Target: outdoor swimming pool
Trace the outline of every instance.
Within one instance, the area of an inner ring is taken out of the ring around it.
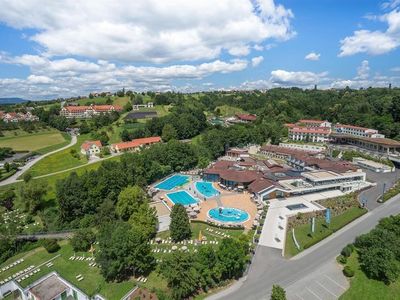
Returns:
[[[161,189],[164,190],[171,190],[176,187],[181,186],[185,184],[189,181],[189,176],[186,175],[176,174],[166,179],[155,186],[155,188]]]
[[[187,192],[182,190],[183,191],[179,191],[166,194],[166,195],[170,201],[174,204],[181,204],[185,206],[187,205],[196,204],[198,203],[198,200],[196,199]]]
[[[211,209],[208,213],[209,217],[217,221],[224,223],[228,222],[237,223],[242,223],[248,220],[249,218],[249,214],[245,211],[235,208],[223,207],[217,208],[219,207]]]
[[[219,191],[214,188],[211,182],[199,181],[195,183],[196,190],[201,194],[207,198],[211,197],[216,196],[219,194]]]

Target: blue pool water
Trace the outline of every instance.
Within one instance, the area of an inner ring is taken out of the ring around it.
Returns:
[[[225,222],[240,223],[244,222],[249,219],[249,214],[245,211],[235,208],[231,208],[227,207],[223,208],[217,208],[219,207],[212,209],[208,211],[209,217],[210,217],[215,220],[221,222]]]
[[[176,191],[178,192],[174,192],[166,194],[166,195],[173,204],[181,204],[185,206],[186,205],[197,204],[198,202],[195,198],[191,196],[188,192],[184,191]]]
[[[164,190],[171,190],[176,187],[181,186],[185,184],[189,181],[189,176],[185,175],[176,174],[172,176],[163,181],[155,186],[155,188],[161,189]]]
[[[211,182],[199,181],[195,183],[195,186],[198,192],[207,198],[215,196],[219,194],[218,190],[216,190],[213,186]]]

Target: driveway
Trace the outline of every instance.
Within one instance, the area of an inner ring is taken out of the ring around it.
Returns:
[[[35,164],[42,159],[48,156],[58,152],[66,149],[76,144],[77,142],[77,138],[76,136],[72,136],[71,141],[69,144],[63,147],[53,151],[49,152],[30,161],[23,166],[19,168],[19,170],[12,176],[3,181],[0,182],[0,186],[2,186],[14,183],[22,180],[17,179],[22,175],[28,170]]]

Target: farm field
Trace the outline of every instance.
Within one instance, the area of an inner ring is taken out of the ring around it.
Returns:
[[[36,133],[27,133],[23,132],[17,135],[11,136],[0,137],[0,147],[9,147],[16,151],[36,151],[44,148],[51,147],[61,147],[66,141],[65,136],[61,133],[55,130],[44,130]]]

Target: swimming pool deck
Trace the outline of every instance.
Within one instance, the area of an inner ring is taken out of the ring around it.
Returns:
[[[221,193],[220,198],[221,202],[224,207],[231,207],[240,209],[246,211],[249,215],[249,219],[243,223],[242,223],[246,230],[251,229],[255,216],[257,213],[257,208],[255,203],[251,201],[250,194],[246,192],[240,193],[233,192],[224,190],[214,183],[213,186]],[[201,210],[196,219],[197,220],[207,221],[208,217],[208,212],[210,209],[218,207],[215,197],[201,202]]]
[[[213,183],[213,187],[220,192],[219,199],[222,206],[227,207],[231,207],[240,209],[246,211],[249,215],[249,219],[241,224],[245,227],[246,231],[252,228],[254,218],[257,213],[257,208],[255,203],[251,201],[250,194],[246,192],[240,193],[235,192],[231,191],[227,191],[222,189],[215,183]],[[168,191],[164,191],[160,190],[156,197],[163,200],[172,210],[173,204],[168,198],[165,194],[181,190],[185,190],[200,200],[199,205],[201,207],[200,212],[194,220],[207,221],[208,217],[208,212],[210,209],[218,207],[218,196],[204,199],[204,197],[200,196],[199,197],[199,193],[194,193],[194,184],[193,180],[189,185],[187,185],[183,188],[179,188]]]

